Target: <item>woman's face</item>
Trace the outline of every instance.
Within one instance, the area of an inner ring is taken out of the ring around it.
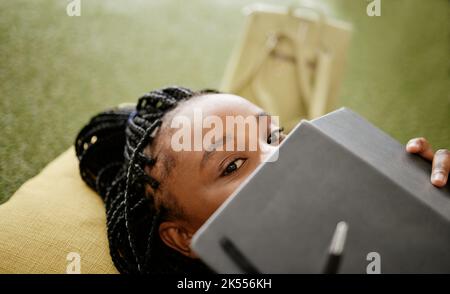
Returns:
[[[155,166],[146,172],[160,181],[160,187],[154,193],[157,201],[172,207],[176,206],[180,212],[177,217],[171,218],[162,222],[159,231],[161,239],[169,246],[187,256],[195,257],[189,246],[192,235],[250,174],[276,146],[272,141],[282,141],[284,135],[274,138],[281,131],[274,121],[258,107],[241,97],[227,94],[213,94],[195,97],[179,105],[165,116],[161,127],[152,145],[144,151],[158,158]],[[214,129],[220,133],[219,140],[211,140],[203,144],[201,149],[174,151],[174,136],[180,133],[180,128],[174,128],[172,124],[176,119],[182,117],[189,120],[192,143],[196,132],[204,138],[213,128],[203,126],[204,120],[194,118],[201,111],[202,118],[215,116],[222,124],[223,130]],[[258,124],[266,123],[265,131],[259,132],[253,132],[248,128],[243,131],[234,128],[227,128],[227,119],[238,117],[255,119],[259,128],[263,127]],[[256,140],[258,148],[251,148],[250,140]],[[245,143],[243,148],[236,148],[239,141]]]

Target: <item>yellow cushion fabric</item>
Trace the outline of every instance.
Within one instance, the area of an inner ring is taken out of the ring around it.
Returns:
[[[66,273],[66,268],[71,263],[67,259],[67,255],[71,252],[77,252],[81,258],[81,273],[117,273],[110,256],[107,238],[105,209],[101,198],[85,184],[79,176],[77,160],[75,154],[74,148],[70,148],[52,162],[39,174],[25,183],[7,202],[0,206],[0,273]]]

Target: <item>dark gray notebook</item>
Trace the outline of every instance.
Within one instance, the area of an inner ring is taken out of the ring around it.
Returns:
[[[382,273],[450,273],[450,194],[448,186],[442,189],[432,186],[430,182],[431,164],[416,156],[406,153],[402,145],[358,115],[347,109],[343,108],[310,122],[302,121],[288,136],[280,147],[278,161],[263,163],[252,175],[213,215],[193,237],[192,247],[204,262],[219,273],[261,272],[266,273],[323,273],[330,261],[329,248],[338,223],[345,222],[348,228],[343,249],[337,268],[338,273],[365,273],[371,261],[371,252],[378,254],[377,261]]]

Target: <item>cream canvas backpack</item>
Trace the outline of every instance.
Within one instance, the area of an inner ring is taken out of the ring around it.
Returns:
[[[319,11],[309,8],[280,7],[257,4],[245,8],[244,11],[247,15],[244,31],[230,59],[221,87],[222,91],[239,95],[248,99],[272,114],[280,116],[281,123],[288,131],[301,119],[311,119],[322,115],[334,109],[351,35],[351,24],[330,19]]]

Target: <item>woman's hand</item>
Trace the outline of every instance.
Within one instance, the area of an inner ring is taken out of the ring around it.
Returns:
[[[446,149],[441,149],[435,152],[433,150],[430,145],[425,138],[414,138],[409,141],[406,146],[406,151],[410,153],[417,154],[428,160],[432,161],[432,167],[431,180],[432,184],[438,187],[442,187],[446,185],[448,179],[450,167],[450,151]]]

